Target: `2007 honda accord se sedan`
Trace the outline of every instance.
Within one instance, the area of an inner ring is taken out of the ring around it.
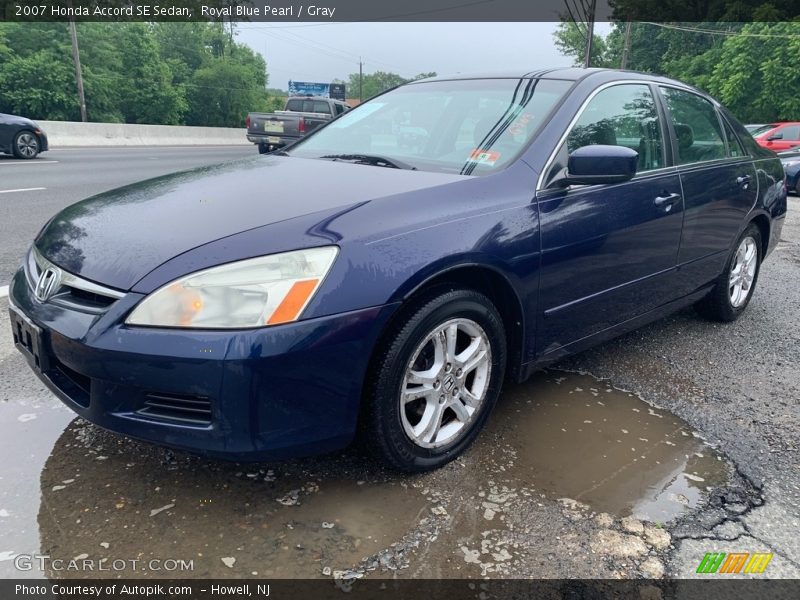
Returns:
[[[403,85],[356,107],[283,152],[149,180],[90,198],[60,211],[40,232],[10,287],[13,339],[39,377],[76,413],[104,428],[161,445],[234,460],[265,460],[336,450],[362,435],[366,445],[397,470],[420,471],[440,466],[463,452],[483,428],[505,380],[521,381],[546,364],[694,303],[709,318],[729,322],[740,316],[752,298],[762,261],[777,244],[787,208],[785,176],[778,157],[761,148],[729,112],[703,93],[673,80],[630,72],[566,69],[472,77],[435,78]]]

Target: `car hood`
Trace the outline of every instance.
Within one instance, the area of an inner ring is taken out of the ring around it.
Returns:
[[[35,243],[42,255],[65,270],[92,281],[121,290],[129,290],[139,280],[165,262],[202,245],[260,227],[320,212],[320,220],[332,211],[365,204],[378,198],[463,180],[465,176],[395,169],[295,157],[269,156],[243,160],[156,178],[101,194],[68,207],[54,217],[39,234]],[[303,232],[298,230],[298,244]]]
[[[36,126],[35,122],[30,119],[23,117],[8,114],[0,113],[0,121],[1,121],[7,124],[16,124],[25,125]]]

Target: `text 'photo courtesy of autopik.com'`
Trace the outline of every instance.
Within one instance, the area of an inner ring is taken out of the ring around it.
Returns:
[[[493,600],[497,599],[774,600],[800,597],[800,7],[797,0],[538,0],[321,0],[0,0],[0,600],[208,600],[220,598]]]

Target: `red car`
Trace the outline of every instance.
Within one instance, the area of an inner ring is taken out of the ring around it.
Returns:
[[[800,147],[800,122],[784,122],[765,125],[751,133],[759,145],[777,152]]]

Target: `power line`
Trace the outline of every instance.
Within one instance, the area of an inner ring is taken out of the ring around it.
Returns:
[[[674,25],[664,23],[648,22],[641,23],[649,25],[674,30],[715,35],[720,35],[732,37],[743,37],[772,38],[793,39],[800,38],[800,34],[778,34],[756,33],[738,32],[732,31],[714,30]]]

